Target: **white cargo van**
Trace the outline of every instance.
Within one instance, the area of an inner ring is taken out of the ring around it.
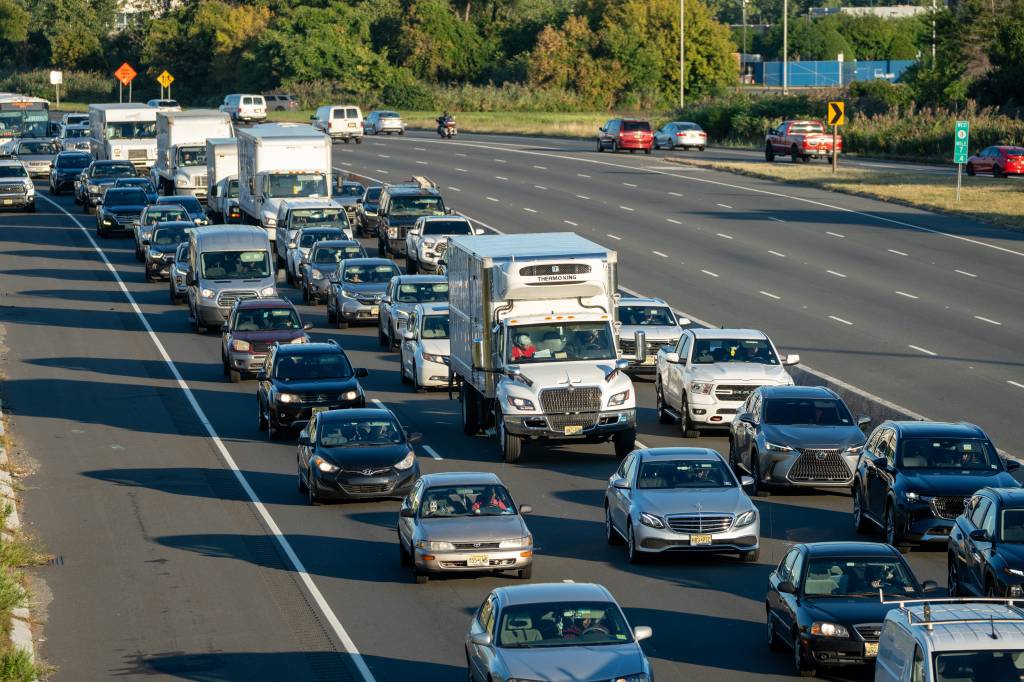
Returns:
[[[352,105],[326,105],[318,108],[311,118],[311,126],[329,135],[332,140],[340,139],[346,143],[353,139],[357,144],[362,142],[363,132],[363,119],[359,107]]]
[[[91,133],[91,152],[96,160],[124,160],[132,162],[138,169],[149,169],[155,164],[157,147],[156,134],[156,121],[157,109],[141,103],[110,103],[108,104],[90,104],[89,109],[89,126]]]

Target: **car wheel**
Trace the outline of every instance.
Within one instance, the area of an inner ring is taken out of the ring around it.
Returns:
[[[399,535],[398,540],[399,555],[400,565],[404,567],[409,567],[413,565],[412,557],[406,551]]]
[[[767,143],[765,147],[765,160],[770,163],[774,162],[775,156],[774,151],[770,143]]]
[[[336,323],[336,315],[331,305],[330,299],[328,299],[326,307],[327,319],[329,323]]]
[[[518,570],[518,578],[521,580],[530,580],[532,577],[533,569],[533,565],[532,563]]]
[[[286,266],[286,274],[285,278],[288,285],[295,286],[295,279],[290,270]]]
[[[777,635],[773,622],[770,616],[770,612],[766,609],[766,637],[769,650],[776,652],[783,650],[783,646],[781,641]]]
[[[680,422],[682,434],[684,438],[696,438],[700,437],[700,430],[696,428],[689,415],[688,403],[685,397],[684,398],[681,407],[681,417]]]
[[[638,564],[643,562],[643,554],[637,550],[636,541],[631,522],[627,523],[626,544],[626,548],[627,560],[632,564]]]
[[[411,382],[406,372],[404,360],[400,360],[400,376],[402,384],[410,384]]]
[[[196,311],[194,315],[194,333],[201,335],[205,334],[207,330],[206,326],[202,324],[198,311]]]
[[[174,286],[173,279],[169,285],[169,302],[173,305],[177,305],[179,302]]]
[[[956,565],[956,558],[952,553],[948,555],[947,581],[948,595],[950,597],[956,597],[960,596],[960,589]]]
[[[426,572],[419,569],[414,566],[413,569],[414,582],[417,584],[426,584],[429,580],[429,576]]]
[[[855,530],[859,534],[867,533],[869,529],[869,522],[864,512],[862,496],[859,487],[855,486],[852,493],[852,511]]]
[[[884,529],[886,542],[894,547],[898,547],[902,539],[902,534],[897,526],[896,515],[894,507],[890,501],[886,504]]]
[[[307,491],[307,487],[304,479],[302,474],[301,467],[297,471],[297,485],[299,493],[305,495]]]
[[[336,312],[335,317],[336,321],[336,325],[338,329],[345,329],[349,327],[349,323],[345,320],[344,320],[342,316]]]
[[[760,496],[765,497],[770,496],[770,492],[762,481],[761,475],[759,455],[756,450],[752,450],[750,455],[752,476],[754,483],[751,491],[753,496]]]
[[[407,261],[406,268],[407,274],[418,274],[420,269],[417,261],[411,258],[407,257]]]
[[[389,347],[389,340],[385,335],[383,330],[380,326],[378,329],[378,340],[379,346],[384,347]]]
[[[276,441],[281,439],[281,430],[274,422],[273,415],[268,415],[267,424],[267,433],[269,441]]]
[[[1003,178],[1007,177],[1002,171],[998,164],[993,166],[992,174],[994,178]]]
[[[258,427],[260,431],[266,431],[268,427],[268,422],[264,414],[262,406],[262,402],[258,398],[257,402],[258,406]]]
[[[796,163],[801,162],[802,156],[797,146],[794,144],[791,148],[791,162]]]
[[[705,146],[701,145],[703,146],[698,146],[697,149],[700,152],[704,152],[705,150]]]
[[[142,252],[139,247],[137,243],[134,250],[134,256],[136,261],[141,262],[144,260]]]
[[[502,414],[498,411],[495,422],[497,427],[498,442],[502,452],[504,462],[511,464],[517,463],[521,456],[522,446],[523,440],[519,437],[508,433],[505,424]]]
[[[61,190],[52,186],[51,185],[50,190],[51,195],[55,196],[59,196],[61,194]]]
[[[614,527],[610,510],[606,503],[605,510],[605,529],[606,541],[608,545],[618,545],[622,544],[622,537]]]
[[[652,153],[652,149],[649,147],[647,148],[645,148],[644,151],[645,155],[649,155]]]
[[[660,144],[657,137],[655,135],[655,137],[652,144],[654,150],[660,150],[661,148]]]
[[[597,152],[602,153],[605,151],[604,147],[600,139],[598,139],[597,144]]]
[[[362,139],[358,137],[353,139],[356,144],[360,144],[362,143]]]
[[[228,378],[231,383],[239,383],[241,380],[241,371],[228,367]]]
[[[793,661],[794,671],[799,677],[815,677],[816,671],[808,662],[805,658],[801,650],[799,637],[794,633],[793,641],[794,641],[793,649],[794,657]]]
[[[312,478],[306,483],[306,498],[308,506],[319,506],[319,498],[316,493],[314,484]]]
[[[969,163],[966,166],[966,171],[967,175],[972,177],[975,176],[976,172],[974,167],[973,164]]]
[[[611,153],[616,154],[619,152],[617,141],[613,141],[611,147]]]
[[[994,580],[990,577],[986,579],[985,594],[987,598],[995,599],[1000,597],[999,592],[995,586]]]
[[[412,377],[411,377],[413,386],[416,393],[426,393],[426,387],[420,384],[418,378],[418,368],[414,359],[412,370]]]
[[[302,289],[302,299],[304,304],[309,305],[310,303],[310,296],[307,287],[303,286]]]
[[[664,424],[671,424],[674,420],[671,414],[666,411],[663,393],[660,382],[656,382],[656,409],[659,423]]]

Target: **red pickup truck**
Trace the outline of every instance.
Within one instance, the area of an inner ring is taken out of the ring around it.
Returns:
[[[823,158],[831,162],[832,156],[833,137],[821,121],[809,120],[784,121],[776,128],[767,132],[765,140],[765,159],[769,162],[774,161],[775,156],[790,156],[793,162],[801,161],[807,163],[813,158]],[[836,153],[842,153],[842,138],[836,136]]]

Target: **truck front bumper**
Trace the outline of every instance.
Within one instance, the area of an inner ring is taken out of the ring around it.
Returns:
[[[504,414],[503,419],[508,433],[522,437],[562,440],[587,439],[605,437],[624,431],[636,428],[636,411],[632,409],[610,410],[594,413],[574,415],[551,414],[547,415],[541,414],[524,415]]]

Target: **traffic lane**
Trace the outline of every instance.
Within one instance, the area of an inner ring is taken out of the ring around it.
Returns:
[[[36,216],[0,216],[0,244],[20,247],[0,252],[0,269],[55,269],[68,274],[76,295],[68,296],[67,279],[6,276],[0,279],[5,305],[0,314],[9,350],[3,394],[19,450],[34,471],[22,495],[26,527],[57,561],[35,571],[53,600],[33,613],[46,621],[40,656],[58,669],[54,679],[102,679],[123,674],[153,674],[152,662],[175,650],[183,656],[208,656],[223,649],[237,652],[230,660],[210,660],[209,673],[227,679],[250,679],[266,674],[279,678],[315,679],[320,668],[312,658],[338,655],[297,637],[280,623],[303,618],[316,622],[288,575],[272,575],[255,565],[235,561],[228,571],[219,571],[215,561],[200,555],[178,556],[152,541],[152,537],[205,530],[230,535],[263,533],[250,512],[222,500],[213,490],[230,486],[210,444],[197,427],[183,399],[121,295],[79,230],[41,201]],[[150,487],[126,486],[94,472],[119,471],[151,478]],[[291,661],[264,655],[281,647],[292,648]],[[252,606],[243,610],[230,606],[249,602]],[[102,324],[92,313],[103,310]],[[36,249],[19,248],[30,241]]]
[[[558,220],[567,213],[557,194],[545,191],[530,193],[529,206],[509,203],[510,187],[522,194],[530,191],[524,182],[482,180],[474,173],[460,182],[462,192],[445,194],[459,208],[490,225],[513,232],[571,229],[619,251],[622,282],[642,292],[662,296],[684,311],[715,323],[764,328],[783,349],[801,353],[807,363],[899,403],[906,404],[935,418],[962,420],[964,387],[972,387],[972,400],[977,412],[968,416],[981,422],[1004,447],[1012,447],[1017,427],[1008,413],[1020,388],[1006,380],[1023,372],[1012,346],[1017,316],[991,312],[996,304],[974,309],[953,295],[943,301],[895,268],[847,267],[827,251],[796,253],[775,243],[780,227],[771,226],[765,235],[730,240],[735,224],[722,218],[718,232],[710,220],[694,225],[680,212],[682,226],[657,221],[658,212],[641,203],[630,212],[614,205],[614,197],[590,198],[572,213],[574,226]],[[642,233],[625,224],[609,222],[621,215],[647,227]],[[404,164],[401,171],[412,170],[406,161],[377,159],[380,163]],[[947,390],[952,376],[960,389],[954,397]],[[850,240],[830,237],[840,252]],[[680,242],[679,230],[685,230],[686,240]],[[1000,291],[1001,301],[1013,294]],[[935,362],[945,363],[938,371]]]

